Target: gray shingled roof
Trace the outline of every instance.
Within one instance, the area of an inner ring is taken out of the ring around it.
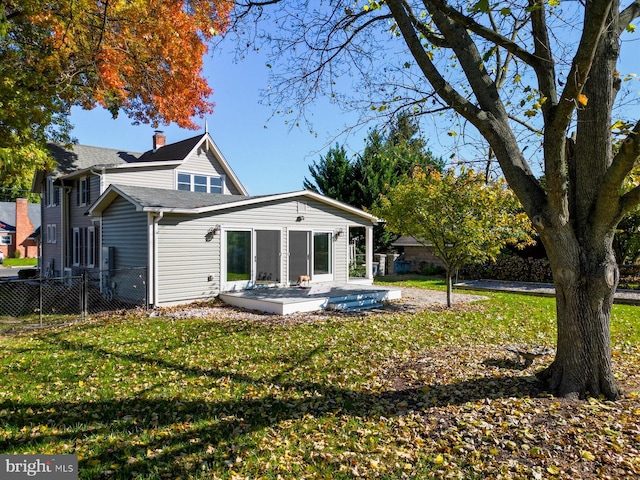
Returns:
[[[68,148],[58,144],[49,144],[48,147],[58,165],[56,172],[59,175],[64,175],[95,166],[102,166],[117,165],[136,162],[140,153],[127,152],[122,150],[88,146],[82,145],[74,145]]]
[[[16,214],[16,206],[15,202],[0,202],[0,222],[15,228]],[[41,223],[41,215],[40,204],[30,204],[28,206],[28,215],[34,229],[37,229]]]
[[[112,185],[129,198],[143,207],[155,207],[163,209],[196,209],[206,207],[228,204],[257,197],[237,195],[216,194],[155,188],[124,185]]]
[[[141,155],[137,160],[139,162],[147,162],[173,160],[182,160],[187,156],[206,134],[202,134],[197,136],[174,143],[166,145],[157,149],[156,151],[150,150]]]
[[[181,160],[185,158],[201,140],[205,133],[194,137],[161,147],[155,151],[151,150],[143,153],[130,152],[114,149],[81,145],[73,145],[68,148],[58,144],[48,144],[49,149],[58,164],[57,175],[64,175],[95,166],[113,166],[130,163]]]

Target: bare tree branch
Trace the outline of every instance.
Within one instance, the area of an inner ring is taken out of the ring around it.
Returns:
[[[632,21],[640,16],[640,0],[636,0],[632,3],[620,13],[619,29],[618,33],[621,34],[625,29]]]

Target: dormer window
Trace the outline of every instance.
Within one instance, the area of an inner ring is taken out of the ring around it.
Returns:
[[[179,190],[199,192],[214,193],[223,193],[224,177],[222,176],[211,176],[182,172],[177,172],[177,189]]]

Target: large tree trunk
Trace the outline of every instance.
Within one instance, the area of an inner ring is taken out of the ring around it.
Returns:
[[[566,240],[556,245],[550,245],[550,257],[556,290],[557,330],[557,351],[555,360],[547,369],[539,373],[539,378],[548,382],[549,390],[562,397],[577,398],[602,395],[611,400],[619,398],[621,392],[612,372],[610,341],[610,314],[618,279],[618,271],[610,240],[606,239],[584,246],[575,242],[571,245]],[[546,239],[553,244],[558,240]]]

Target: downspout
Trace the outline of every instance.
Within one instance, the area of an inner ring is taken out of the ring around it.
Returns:
[[[103,193],[105,189],[104,186],[104,176],[106,171],[106,167],[101,167],[101,171],[97,171],[92,168],[90,169],[90,173],[99,177],[99,197]]]
[[[102,268],[104,257],[103,259],[102,225],[102,215],[100,215],[98,222],[98,264],[102,270]],[[105,167],[102,167],[100,172],[95,171],[94,168],[90,169],[90,173],[91,173],[99,177],[99,197],[104,191],[104,183]]]
[[[61,209],[61,230],[60,234],[61,240],[61,260],[62,265],[61,271],[61,275],[64,276],[64,268],[71,267],[70,256],[70,252],[68,248],[69,240],[68,230],[69,226],[70,206],[70,196],[72,188],[68,186],[66,186],[62,183],[61,188],[62,190],[61,201],[63,205]]]
[[[159,212],[153,212],[149,214],[148,231],[148,270],[147,274],[148,282],[148,303],[155,307],[157,306],[158,302],[158,247],[157,243],[158,225],[165,214],[161,211]]]

